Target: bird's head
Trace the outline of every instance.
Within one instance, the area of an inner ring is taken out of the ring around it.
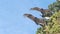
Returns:
[[[24,16],[28,17],[28,18],[32,19],[36,18],[32,15],[30,14],[24,14]]]
[[[27,17],[32,16],[31,14],[25,14],[23,15]]]
[[[40,10],[40,8],[36,7],[32,8],[30,9],[32,10]]]

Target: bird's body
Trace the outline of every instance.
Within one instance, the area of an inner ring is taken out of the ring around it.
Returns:
[[[40,8],[36,7],[30,9],[32,10],[36,10],[42,13],[42,17],[50,17],[52,15],[52,11],[51,11],[47,9]]]
[[[44,20],[45,19],[40,19],[36,17],[32,16],[34,15],[29,14],[25,14],[23,15],[31,19],[32,20],[38,25],[44,26],[46,23]]]

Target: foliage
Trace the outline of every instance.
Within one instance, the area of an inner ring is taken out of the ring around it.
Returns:
[[[60,1],[57,1],[53,3],[48,6],[49,9],[54,12],[60,10]]]
[[[53,14],[50,18],[48,22],[48,24],[43,27],[38,28],[36,34],[60,34],[60,1],[58,1],[54,2],[54,3],[49,5],[48,7],[53,13]]]
[[[55,34],[60,33],[60,25],[59,21],[60,23],[60,18],[57,17],[60,17],[59,13],[60,15],[60,12],[57,12],[51,16],[49,21],[48,24],[49,25],[46,25],[43,27],[38,28],[37,34]]]

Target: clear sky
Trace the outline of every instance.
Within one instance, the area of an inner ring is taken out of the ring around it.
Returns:
[[[35,7],[48,8],[48,5],[56,0],[0,0],[0,34],[35,34],[37,29],[39,26],[38,26],[31,20],[23,16],[23,14],[28,13],[32,14],[37,17],[40,16],[38,17],[42,17],[39,15],[40,13],[36,11],[29,10],[30,8]]]

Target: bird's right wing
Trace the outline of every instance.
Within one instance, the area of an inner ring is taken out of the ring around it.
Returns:
[[[36,10],[42,13],[42,17],[50,17],[52,15],[52,11],[48,10],[50,9],[46,9],[35,7],[30,9],[32,10]]]

